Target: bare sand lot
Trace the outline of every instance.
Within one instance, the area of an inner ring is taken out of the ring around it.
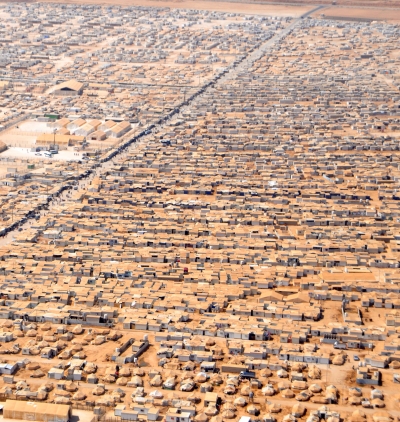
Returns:
[[[388,22],[394,23],[400,21],[400,8],[392,8],[354,7],[328,7],[323,9],[323,11],[319,11],[312,15],[317,18],[323,12],[326,17],[335,17],[352,18],[358,18],[378,20],[384,20]]]
[[[298,17],[310,10],[314,6],[305,5],[281,4],[271,4],[259,2],[258,3],[248,2],[210,1],[176,0],[171,1],[159,0],[71,0],[65,1],[61,0],[53,1],[47,1],[52,3],[91,4],[106,4],[126,6],[168,7],[172,8],[206,10],[226,12],[264,15],[275,16],[279,16]]]
[[[164,7],[168,7],[180,9],[191,9],[254,14],[277,16],[286,16],[297,17],[314,7],[320,5],[328,6],[330,11],[337,9],[334,16],[371,18],[392,20],[399,21],[398,13],[400,10],[400,4],[398,0],[335,0],[335,6],[329,7],[333,4],[332,0],[290,0],[290,2],[282,0],[276,0],[272,2],[260,0],[215,1],[211,0],[196,1],[192,0],[171,0],[167,1],[163,0],[101,0],[43,0],[44,3],[92,4],[109,5],[134,6]],[[343,7],[347,7],[351,10],[342,16],[339,11]],[[386,12],[387,9],[394,9],[395,17],[393,17],[391,11]],[[6,1],[0,1],[0,5]],[[31,0],[26,3],[35,2]]]
[[[388,0],[384,1],[380,0],[336,0],[335,2],[337,6],[347,6],[352,7],[350,6],[377,8],[398,8],[399,4],[398,0]],[[334,3],[330,0],[291,0],[290,2],[291,4],[314,5],[330,5]],[[275,3],[280,3],[284,4],[288,2],[286,2],[277,0]]]
[[[335,9],[335,16],[358,17],[382,19],[399,19],[400,5],[398,0],[336,0],[336,6],[329,7],[333,2],[330,0],[299,0],[266,2],[261,0],[229,1],[219,1],[205,0],[201,1],[187,0],[114,0],[69,0],[65,1],[61,0],[44,0],[44,2],[58,3],[91,4],[108,4],[129,6],[171,7],[181,9],[192,9],[254,14],[277,16],[285,16],[298,17],[317,5],[324,5],[328,6],[330,12]],[[339,14],[343,7],[349,7],[348,11],[343,15]],[[392,16],[392,10],[385,9],[395,9],[394,13],[396,17]]]

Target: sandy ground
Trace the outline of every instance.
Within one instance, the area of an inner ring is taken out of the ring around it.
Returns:
[[[46,122],[39,122],[32,120],[28,120],[15,125],[4,131],[0,135],[0,140],[6,144],[10,147],[32,148],[35,145],[36,139],[39,134],[48,133],[52,133],[53,129],[50,127],[48,127]]]
[[[127,6],[131,5],[157,7],[164,7],[220,11],[236,13],[256,14],[276,16],[288,16],[297,17],[311,9],[317,5],[328,5],[330,11],[337,9],[340,11],[347,6],[356,15],[348,14],[335,14],[335,16],[361,17],[381,19],[398,20],[397,14],[400,13],[400,5],[398,0],[336,0],[338,7],[329,7],[333,2],[330,0],[292,0],[289,2],[277,0],[270,3],[262,0],[249,1],[219,1],[205,0],[201,1],[187,0],[173,0],[171,1],[161,0],[67,0],[43,0],[52,3],[65,3],[110,4]],[[390,9],[395,9],[395,18]],[[354,9],[352,6],[358,6]]]
[[[340,396],[338,404],[329,405],[329,409],[340,412],[344,420],[356,407],[347,405],[348,387],[355,386],[353,367],[358,366],[354,359],[354,354],[363,359],[369,352],[358,350],[349,350],[345,352],[347,358],[343,366],[325,365],[317,365],[322,371],[321,379],[313,381],[308,380],[308,384],[317,383],[325,389],[327,385],[334,384],[339,390]],[[130,338],[138,340],[143,337],[143,332],[120,329],[117,330],[123,335],[117,342],[111,340],[105,343],[100,347],[89,344],[84,347],[87,362],[96,362],[98,368],[96,374],[101,380],[108,370],[116,365],[108,360],[106,356],[111,354],[116,345]],[[146,373],[151,369],[156,369],[162,373],[163,380],[172,375],[176,375],[178,383],[183,376],[184,372],[173,369],[164,369],[158,366],[158,358],[156,354],[158,350],[158,346],[154,339],[154,334],[148,333],[151,346],[139,360],[140,365]],[[391,397],[393,389],[392,377],[395,370],[387,369],[384,374],[383,385],[378,388],[384,392],[386,407],[394,417],[400,415],[397,406],[397,396]],[[279,404],[283,407],[283,414],[297,402],[293,399],[286,399],[278,395],[271,397],[264,396],[261,391],[255,389],[255,401],[265,414],[267,402]],[[31,378],[32,371],[27,369],[20,369],[15,376],[15,381],[24,380],[35,390],[41,385],[50,380],[46,378]],[[179,384],[174,392],[150,386],[148,374],[143,379],[146,392],[160,389],[166,398],[180,397],[185,398],[192,393],[178,391]],[[44,359],[39,356],[29,356],[29,360],[39,364],[41,370],[45,373],[53,366],[61,361],[58,357],[50,360]],[[79,390],[88,396],[89,400],[99,399],[91,394],[95,386],[82,381],[77,384]],[[247,383],[243,383],[234,396],[228,396],[223,393],[224,385],[214,387],[214,392],[218,393],[225,400],[232,401],[236,396],[240,395],[239,390]],[[127,406],[132,402],[131,394],[135,391],[135,387],[121,386],[126,395],[122,400]],[[316,410],[322,406],[317,403],[308,402],[303,404],[307,411],[306,416],[298,420],[304,421],[311,410]],[[231,358],[225,348],[225,339],[215,338],[216,345],[225,351],[224,363]],[[85,328],[84,334],[76,336],[74,341],[82,344],[88,341],[88,327]],[[263,386],[267,383],[275,385],[282,380],[274,374],[268,379],[262,378]],[[106,383],[106,394],[110,394],[119,385]],[[368,417],[364,422],[370,422],[375,409],[363,409]],[[13,362],[20,360],[21,355],[7,355],[7,360]],[[365,397],[369,397],[371,388],[369,386],[360,387]],[[28,337],[17,338],[21,347],[32,339]],[[321,345],[322,350],[329,353],[334,351],[331,345]],[[245,414],[245,409],[237,408],[237,417]],[[134,364],[127,364],[123,366],[134,371]],[[196,407],[199,414],[202,410],[201,403]],[[53,390],[49,396],[53,398],[57,390]],[[222,373],[222,378],[226,380],[228,374]],[[82,415],[78,421],[87,422]],[[186,372],[187,376],[193,375],[198,372],[198,368],[193,374]],[[67,349],[71,348],[73,344],[67,345]],[[220,368],[220,360],[216,365]],[[325,304],[329,307],[333,304]],[[374,315],[374,309],[370,309]],[[177,362],[176,358],[171,361]],[[57,383],[52,379],[53,384]],[[98,332],[102,329],[97,328]]]
[[[52,133],[54,129],[48,126],[47,122],[41,122],[33,120],[28,120],[23,122],[18,125],[19,130],[27,132],[32,132],[40,134],[45,133]]]
[[[255,14],[275,16],[284,16],[297,17],[313,8],[315,6],[301,5],[284,5],[255,3],[219,1],[207,1],[179,0],[172,1],[158,0],[74,0],[60,1],[48,0],[48,2],[55,3],[75,3],[80,4],[84,3],[91,4],[107,4],[129,6],[169,7],[171,8],[207,10],[227,12],[236,13]]]
[[[363,18],[381,20],[385,20],[389,22],[400,22],[400,3],[399,1],[399,9],[394,9],[371,8],[351,7],[326,7],[323,11],[319,11],[312,15],[314,17],[319,17],[323,13],[327,16],[343,17],[356,18]]]

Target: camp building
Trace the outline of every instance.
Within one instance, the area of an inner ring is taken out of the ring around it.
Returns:
[[[3,409],[3,418],[34,421],[51,422],[68,422],[70,415],[70,405],[53,404],[47,403],[27,402],[12,400],[7,400]]]
[[[59,96],[70,96],[81,95],[83,91],[83,83],[81,83],[75,80],[70,80],[57,85],[54,89],[53,94]]]

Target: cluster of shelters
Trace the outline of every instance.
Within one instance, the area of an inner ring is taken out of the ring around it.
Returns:
[[[143,141],[94,171],[86,188],[40,217],[9,244],[0,245],[0,316],[3,320],[0,353],[9,356],[16,366],[0,366],[3,395],[66,403],[84,402],[88,406],[106,408],[123,420],[216,421],[263,416],[265,422],[307,420],[392,422],[390,412],[360,408],[397,408],[392,395],[400,364],[399,317],[400,267],[398,194],[400,154],[397,123],[400,99],[395,80],[399,56],[383,48],[375,61],[369,52],[377,43],[390,46],[400,29],[394,25],[355,23],[348,24],[305,18],[275,48],[252,61],[244,59],[237,72],[211,84],[166,124],[154,124],[143,130]],[[112,133],[122,125],[93,117],[73,120],[65,117],[51,124],[63,136],[94,136],[95,132]],[[252,25],[230,22],[228,27],[249,30],[249,51],[271,35],[268,28],[260,38]],[[53,189],[64,188],[71,166],[59,171],[60,185],[51,184]],[[116,18],[111,27],[117,32],[123,8],[106,8]],[[46,376],[52,381],[40,387],[21,380]],[[58,101],[64,101],[70,85],[64,83],[56,89]],[[148,19],[155,18],[152,13],[170,14],[169,9],[151,9]],[[100,10],[95,6],[81,6],[93,16]],[[93,28],[103,25],[101,18],[90,18]],[[393,77],[378,71],[384,66],[393,71]],[[141,15],[137,23],[150,26]],[[267,22],[276,29],[286,24]],[[213,35],[224,34],[216,27]],[[78,6],[64,6],[68,12]]]
[[[7,23],[2,27],[0,41],[0,76],[1,104],[0,124],[8,125],[28,113],[51,112],[67,116],[71,114],[80,114],[103,119],[137,120],[139,110],[145,121],[175,107],[192,94],[193,89],[212,79],[218,71],[234,62],[236,58],[268,39],[278,30],[287,24],[288,18],[253,17],[248,20],[245,16],[231,13],[191,10],[177,10],[166,8],[120,7],[51,4],[53,3],[17,4],[13,3],[0,6],[0,12]],[[162,96],[159,89],[163,85]]]
[[[30,217],[34,217],[39,218],[41,212],[49,207],[48,205],[52,198],[57,196],[71,186],[77,175],[77,161],[65,162],[54,162],[43,164],[38,160],[34,163],[27,164],[24,160],[12,160],[14,161],[2,163],[7,166],[6,171],[0,180],[0,203],[1,207],[0,218],[0,237],[2,237],[17,227],[26,223]],[[43,135],[43,145],[47,147],[54,144],[54,135]],[[85,162],[80,162],[79,167],[79,172],[85,172],[90,166]],[[62,142],[63,138],[56,138],[58,142]]]
[[[55,121],[49,121],[48,126],[54,131],[51,133],[39,134],[36,140],[36,145],[42,147],[56,146],[60,149],[70,146],[79,145],[93,141],[103,141],[108,138],[116,140],[128,133],[131,129],[131,123],[127,121],[116,122],[112,120],[103,122],[97,119],[91,119],[87,121],[85,119],[79,118],[71,121],[67,118],[63,118]]]
[[[128,121],[117,122],[110,120],[103,122],[96,119],[86,120],[81,118],[70,121],[67,117],[54,121],[47,124],[56,131],[56,133],[64,134],[68,135],[72,134],[92,139],[93,138],[97,140],[103,140],[107,137],[118,138],[127,133],[131,129],[131,125]]]

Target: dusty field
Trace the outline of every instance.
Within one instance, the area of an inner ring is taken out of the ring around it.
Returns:
[[[289,2],[277,0],[270,2],[260,0],[230,1],[217,1],[205,0],[201,1],[185,0],[173,0],[171,1],[159,0],[69,0],[65,1],[61,0],[44,0],[44,2],[59,3],[75,3],[79,4],[83,3],[94,4],[111,4],[127,6],[132,5],[176,8],[220,11],[236,13],[256,14],[278,16],[291,16],[296,17],[306,12],[317,5],[328,5],[330,13],[333,9],[341,11],[343,8],[329,7],[333,0],[292,0]],[[400,19],[396,14],[400,14],[400,6],[398,0],[336,0],[336,4],[340,6],[349,6],[350,14],[335,14],[335,16],[358,17],[372,17],[378,19]],[[394,8],[396,17],[393,17],[392,11],[380,9],[388,9]],[[352,6],[360,6],[357,8],[352,8]],[[367,10],[363,8],[372,8]],[[375,11],[374,8],[380,8]]]
[[[263,2],[254,3],[250,2],[207,1],[179,0],[170,1],[160,0],[74,0],[60,1],[46,0],[43,2],[60,3],[71,3],[80,4],[84,3],[93,4],[109,4],[127,6],[131,6],[168,7],[182,9],[187,9],[208,10],[225,12],[254,14],[276,16],[284,16],[297,17],[305,13],[313,7],[308,5],[262,4]]]
[[[348,18],[361,18],[381,20],[386,20],[389,22],[396,22],[400,21],[400,8],[394,9],[385,8],[385,9],[378,8],[344,7],[328,7],[324,9],[315,13],[312,17],[318,17],[322,12],[327,16],[341,17]]]
[[[369,7],[398,8],[399,4],[398,0],[388,0],[384,1],[380,0],[336,0],[336,4],[342,6],[352,6]],[[323,5],[331,5],[333,0],[291,0],[290,3],[295,4]],[[283,1],[279,1],[279,0],[274,3],[286,3]]]
[[[29,149],[33,147],[35,144],[37,136],[42,133],[52,133],[52,128],[48,127],[46,122],[38,122],[30,120],[27,120],[11,127],[0,134],[0,140],[10,147],[16,147]]]
[[[182,9],[193,9],[219,11],[237,13],[255,14],[277,16],[288,16],[297,17],[314,7],[320,5],[326,5],[329,9],[329,14],[335,16],[386,19],[393,21],[400,20],[400,5],[398,0],[335,0],[338,7],[332,6],[332,0],[290,0],[290,2],[282,0],[276,0],[269,2],[261,0],[227,1],[219,1],[205,0],[201,1],[187,0],[105,0],[44,0],[43,2],[57,3],[94,4],[104,4],[128,6],[133,5],[155,7],[168,7]],[[348,11],[343,14],[339,13],[344,9],[341,7],[348,7]],[[28,3],[34,2],[32,0],[28,1]],[[0,3],[7,3],[4,1],[0,1]],[[330,13],[335,10],[334,14]]]

